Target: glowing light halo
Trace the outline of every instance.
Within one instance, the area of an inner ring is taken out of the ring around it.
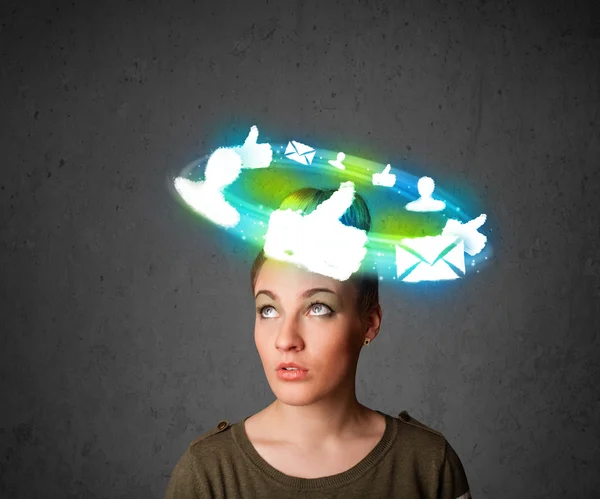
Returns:
[[[287,194],[301,187],[313,187],[321,189],[338,189],[343,182],[353,181],[355,191],[367,201],[372,216],[372,227],[368,234],[367,252],[363,266],[367,271],[372,267],[383,281],[400,280],[400,270],[395,265],[398,249],[406,240],[448,236],[464,237],[466,275],[475,271],[475,263],[478,268],[491,256],[491,247],[487,237],[478,232],[475,237],[467,237],[466,231],[480,229],[488,215],[477,213],[473,216],[459,206],[453,196],[436,182],[434,197],[445,202],[446,208],[440,212],[417,213],[408,211],[404,206],[419,198],[417,185],[422,176],[413,175],[396,167],[393,161],[387,160],[381,163],[353,155],[344,149],[343,170],[331,164],[340,156],[340,149],[331,150],[313,146],[311,142],[300,138],[293,141],[313,148],[315,152],[308,165],[286,157],[285,153],[293,139],[282,142],[267,141],[263,138],[257,142],[270,144],[273,159],[267,167],[243,169],[237,179],[223,190],[225,200],[240,213],[239,223],[233,227],[219,226],[230,233],[259,249],[263,247],[271,214],[278,209],[279,203]],[[393,211],[397,218],[408,220],[412,217],[412,232],[407,233],[378,230],[378,212],[386,210],[389,215]],[[203,170],[214,151],[186,165],[178,177],[196,181],[204,180]],[[275,169],[278,177],[298,179],[299,183],[288,182],[285,188],[274,185],[264,185],[259,189],[251,184],[267,174],[263,181],[275,183],[273,178]],[[373,184],[373,174],[379,174],[385,171],[396,176],[394,185]],[[262,201],[252,199],[259,190],[271,194]],[[423,217],[429,218],[433,216],[439,218],[437,224],[425,223]],[[389,205],[384,210],[380,207],[386,197]],[[205,214],[197,211],[184,200],[193,211],[206,218]],[[223,146],[231,149],[240,148],[238,144]],[[434,274],[429,273],[428,281],[436,280]],[[405,276],[402,282],[416,282]],[[432,230],[432,225],[437,225],[437,230]],[[394,196],[398,200],[390,201]]]

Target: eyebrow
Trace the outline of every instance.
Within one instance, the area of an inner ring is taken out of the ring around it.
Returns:
[[[302,293],[301,298],[307,298],[319,292],[327,292],[336,295],[335,292],[327,288],[311,288]],[[255,296],[255,300],[260,293],[264,294],[268,296],[274,300],[279,300],[279,297],[274,293],[268,290],[259,290]]]

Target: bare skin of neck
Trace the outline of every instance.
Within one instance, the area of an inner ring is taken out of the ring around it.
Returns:
[[[262,438],[274,443],[282,444],[306,453],[325,452],[333,452],[341,448],[345,448],[348,443],[372,438],[381,435],[382,423],[385,428],[385,420],[383,416],[359,403],[351,409],[347,410],[345,408],[337,413],[327,412],[320,412],[313,407],[293,407],[280,405],[276,401],[256,415],[256,423]],[[301,425],[294,421],[302,421]]]

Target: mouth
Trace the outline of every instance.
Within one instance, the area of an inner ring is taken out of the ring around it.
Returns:
[[[308,371],[303,369],[291,369],[281,368],[276,371],[276,375],[280,380],[289,381],[298,381],[306,379],[308,376]]]
[[[309,369],[303,368],[303,367],[291,362],[289,363],[284,363],[282,362],[277,366],[276,371],[284,370],[289,371],[306,371]]]

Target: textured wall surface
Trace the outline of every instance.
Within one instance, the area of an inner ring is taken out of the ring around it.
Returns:
[[[481,272],[438,294],[389,284],[380,287],[384,321],[378,337],[361,355],[356,389],[360,402],[396,416],[403,409],[444,434],[462,459],[475,498],[590,498],[599,496],[600,262],[600,8],[598,2],[468,1],[209,2],[180,0],[147,2],[3,2],[0,8],[1,135],[0,220],[1,309],[0,314],[0,498],[161,498],[173,467],[191,440],[224,419],[236,422],[273,402],[253,340],[254,304],[248,285],[252,253],[237,261],[230,255],[248,250],[228,243],[221,231],[186,212],[168,193],[165,178],[198,156],[245,134],[252,124],[327,145],[355,144],[357,153],[383,162],[390,158],[414,161],[431,175],[454,179],[469,188],[474,202],[487,206],[495,259]]]

